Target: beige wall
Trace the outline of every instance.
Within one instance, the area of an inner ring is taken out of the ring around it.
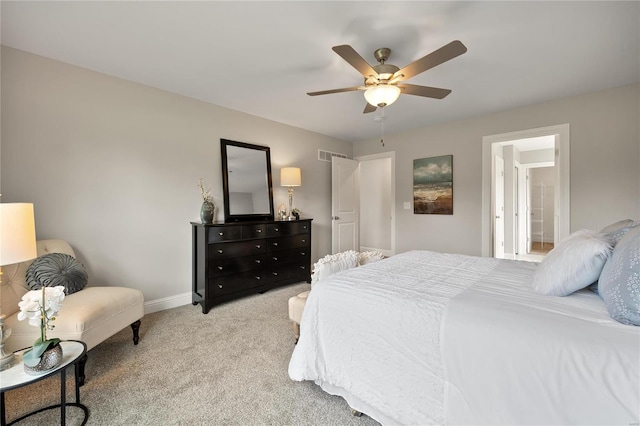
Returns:
[[[313,218],[313,261],[330,252],[330,163],[317,161],[319,149],[352,155],[351,144],[332,138],[90,71],[2,46],[1,93],[1,178],[2,202],[33,202],[35,206],[37,235],[38,239],[63,238],[70,242],[87,268],[91,285],[119,285],[135,287],[143,291],[148,301],[180,296],[183,303],[191,285],[191,221],[199,221],[200,193],[197,184],[200,177],[212,188],[218,210],[217,218],[222,219],[222,198],[220,138],[271,146],[275,207],[287,200],[286,189],[279,187],[279,169],[284,166],[299,166],[302,170],[302,187],[296,188],[294,203],[304,216]]]
[[[200,194],[196,185],[201,176],[212,189],[218,207],[222,206],[219,138],[224,138],[270,146],[274,176],[274,205],[287,201],[286,190],[279,187],[279,169],[284,166],[301,166],[303,186],[295,190],[295,205],[313,219],[313,260],[330,252],[330,163],[317,161],[317,149],[359,156],[390,151],[396,152],[396,252],[418,248],[470,254],[481,254],[481,157],[483,136],[566,123],[571,124],[571,229],[598,228],[621,218],[640,218],[640,92],[638,84],[444,124],[385,137],[385,148],[375,140],[349,143],[33,55],[2,46],[1,67],[1,188],[3,202],[34,202],[38,238],[65,238],[76,248],[81,261],[87,266],[92,285],[124,285],[142,289],[147,300],[178,297],[183,301],[190,290],[191,270],[191,238],[189,221],[199,221]],[[454,156],[454,216],[418,215],[401,207],[403,202],[412,200],[412,159],[450,154]]]
[[[385,147],[381,147],[376,139],[354,143],[354,155],[358,156],[387,151],[396,151],[396,249],[398,253],[415,248],[481,255],[482,159],[482,137],[487,136],[566,123],[570,123],[571,179],[571,231],[586,228],[599,229],[616,220],[628,218],[640,219],[640,85],[636,84],[560,100],[442,124],[385,137]],[[454,215],[414,215],[412,210],[402,210],[402,202],[412,201],[412,159],[453,154],[454,182]]]

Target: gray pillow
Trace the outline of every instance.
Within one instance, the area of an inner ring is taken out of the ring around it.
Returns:
[[[73,257],[67,254],[61,253],[51,253],[39,257],[28,267],[26,274],[26,281],[27,287],[31,290],[36,290],[44,286],[50,287],[61,286],[65,286],[65,294],[69,295],[82,289],[87,285],[88,277],[84,266]]]
[[[640,222],[637,222],[630,219],[626,219],[614,223],[602,229],[599,233],[602,235],[603,239],[607,240],[614,248],[620,240],[627,232],[636,227],[640,224]]]
[[[636,227],[626,233],[626,234],[619,242],[604,267],[598,281],[598,292],[604,300],[610,315],[615,320],[624,324],[640,326],[640,227]]]

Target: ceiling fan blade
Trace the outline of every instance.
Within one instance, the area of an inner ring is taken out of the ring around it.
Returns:
[[[408,84],[399,84],[398,87],[401,88],[403,94],[407,94],[438,99],[442,99],[451,93],[451,90],[447,89],[437,88],[433,87],[423,86]]]
[[[306,93],[310,96],[315,96],[329,94],[347,92],[359,90],[364,90],[367,88],[363,86],[352,86],[354,87],[349,87],[345,88],[328,90],[323,91],[311,92]]]
[[[370,113],[376,111],[377,107],[372,105],[367,102],[365,107],[363,113],[364,114]]]
[[[400,77],[405,80],[445,62],[454,58],[466,52],[467,50],[466,46],[457,39],[435,51],[417,60],[396,72],[393,77]]]
[[[378,74],[351,46],[347,45],[341,45],[339,46],[335,46],[331,49],[343,58],[343,59],[351,65],[363,75],[365,79],[371,76],[377,78]]]

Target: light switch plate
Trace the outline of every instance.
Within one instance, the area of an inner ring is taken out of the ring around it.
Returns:
[[[404,202],[403,204],[403,208],[407,210],[409,210],[411,207],[411,203],[409,202]]]

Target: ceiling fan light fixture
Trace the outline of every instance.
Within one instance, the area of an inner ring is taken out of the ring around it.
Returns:
[[[372,105],[378,107],[382,107],[390,105],[397,100],[401,93],[401,89],[397,86],[384,84],[371,87],[365,91],[364,95],[367,102]]]

